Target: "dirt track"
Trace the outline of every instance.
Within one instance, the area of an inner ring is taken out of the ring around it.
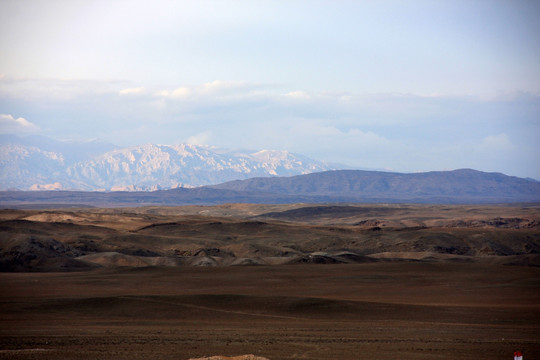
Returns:
[[[215,268],[158,268],[102,270],[72,273],[0,273],[0,358],[19,359],[186,359],[207,356],[253,354],[271,359],[510,359],[514,350],[523,350],[527,359],[540,358],[540,272],[538,268],[472,264],[416,263],[379,263],[355,265],[301,265]]]

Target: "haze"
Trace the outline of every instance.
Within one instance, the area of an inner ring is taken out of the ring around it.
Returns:
[[[540,91],[540,4],[536,1],[222,1],[3,1],[0,5],[0,133],[21,135],[36,134],[62,139],[100,138],[121,146],[149,143],[173,144],[183,142],[212,145],[230,149],[285,149],[320,160],[344,163],[351,166],[407,172],[471,168],[539,179]]]

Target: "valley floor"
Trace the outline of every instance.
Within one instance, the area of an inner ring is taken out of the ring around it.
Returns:
[[[523,350],[525,359],[540,358],[540,268],[468,263],[393,262],[384,263],[325,265],[304,264],[273,266],[200,268],[192,267],[103,268],[91,271],[56,273],[0,273],[0,359],[186,359],[212,355],[229,355],[253,354],[274,360],[299,359],[511,359],[514,351]]]

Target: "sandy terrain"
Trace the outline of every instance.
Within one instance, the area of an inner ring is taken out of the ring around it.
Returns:
[[[208,357],[196,358],[188,359],[191,360],[268,360],[267,358],[256,356],[252,354],[247,354],[249,355],[232,356],[234,357],[223,356],[217,355],[219,356],[212,356]]]
[[[0,273],[1,294],[0,299],[0,358],[21,359],[185,359],[217,355],[234,356],[252,354],[273,360],[284,359],[509,359],[516,350],[524,351],[526,358],[540,358],[540,273],[537,267],[512,267],[496,265],[421,263],[387,263],[340,265],[301,265],[200,268],[196,267],[116,269],[69,273]]]

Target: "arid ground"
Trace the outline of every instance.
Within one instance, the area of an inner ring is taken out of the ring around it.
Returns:
[[[537,265],[540,232],[538,207],[532,206],[312,206],[231,205],[214,207],[150,208],[130,209],[6,210],[0,212],[3,271],[0,275],[0,359],[185,359],[207,356],[252,354],[272,359],[512,359],[514,350],[524,351],[524,359],[540,359],[540,269]]]

